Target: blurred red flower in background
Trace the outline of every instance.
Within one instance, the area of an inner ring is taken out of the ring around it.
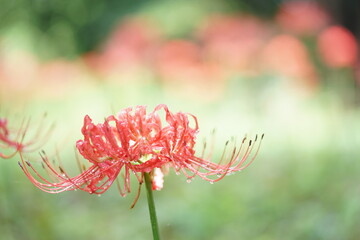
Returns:
[[[160,32],[154,25],[144,19],[138,18],[124,20],[113,32],[97,54],[97,52],[91,52],[84,55],[84,59],[91,69],[106,76],[119,72],[135,70],[140,67],[142,67],[149,62],[153,52],[160,42]]]
[[[204,57],[208,60],[220,65],[225,68],[229,68],[233,71],[243,71],[245,72],[251,70],[252,65],[256,59],[257,54],[262,46],[268,33],[266,26],[260,19],[248,16],[236,17],[220,16],[216,16],[208,19],[199,30],[198,37],[203,44]]]
[[[155,57],[154,66],[155,70],[159,75],[162,82],[168,90],[175,90],[177,94],[181,93],[186,95],[189,97],[199,97],[203,100],[212,100],[217,98],[223,94],[224,88],[224,74],[218,65],[209,61],[203,57],[203,50],[200,45],[188,40],[172,40],[164,43],[159,48]]]
[[[173,40],[166,42],[161,46],[157,52],[156,57],[156,66],[160,74],[164,78],[172,78],[172,76],[176,76],[179,72],[186,71],[190,69],[195,67],[200,64],[202,60],[200,47],[192,41],[182,40]]]
[[[200,177],[212,183],[218,181],[227,175],[245,168],[255,159],[261,143],[257,144],[258,138],[251,140],[244,147],[246,139],[244,138],[239,148],[235,147],[229,152],[225,150],[230,143],[227,143],[219,163],[214,163],[205,158],[196,156],[194,147],[199,129],[196,117],[190,114],[170,112],[166,105],[158,105],[153,112],[146,114],[146,106],[140,106],[124,109],[116,116],[112,115],[106,118],[103,124],[94,124],[89,116],[85,116],[82,132],[84,139],[77,141],[76,147],[82,156],[92,164],[88,169],[79,163],[82,173],[75,177],[69,177],[61,165],[58,169],[52,165],[46,156],[42,155],[44,167],[55,181],[50,181],[41,176],[39,172],[21,155],[22,161],[20,165],[30,181],[42,190],[51,193],[56,193],[71,190],[80,189],[86,192],[100,194],[104,192],[116,181],[122,196],[130,191],[130,173],[135,174],[141,186],[143,179],[143,173],[148,172],[152,175],[153,189],[162,189],[162,173],[172,166],[177,173],[183,173],[189,181],[196,176]],[[159,114],[163,109],[165,123]],[[123,181],[122,185],[118,180],[119,173]],[[250,161],[245,161],[251,156]],[[204,155],[205,147],[202,154]]]
[[[84,87],[84,83],[89,82],[89,76],[79,61],[72,61],[60,59],[56,60],[50,61],[43,63],[39,64],[36,84],[38,86],[36,90],[36,97],[40,96],[48,99],[56,97],[60,98],[64,98],[67,94],[75,92]]]
[[[324,30],[318,37],[318,48],[320,55],[325,63],[330,67],[354,67],[356,62],[358,61],[358,47],[356,39],[354,35],[350,31],[345,28],[341,26],[331,26]]]
[[[0,91],[2,95],[11,98],[18,93],[21,97],[27,96],[30,92],[35,91],[37,86],[33,83],[36,80],[38,68],[38,61],[35,56],[27,52],[18,50],[10,50],[3,46],[0,46]],[[12,100],[16,102],[16,99]]]
[[[287,1],[283,3],[278,12],[276,18],[277,23],[284,29],[293,33],[304,35],[314,34],[318,32],[323,28],[330,22],[330,18],[326,11],[325,11],[323,7],[314,1],[301,1]]]
[[[315,70],[310,60],[307,50],[305,46],[300,40],[293,36],[286,34],[282,34],[276,36],[268,42],[263,51],[263,60],[264,68],[274,71],[289,77],[301,79],[305,85],[312,88],[317,85],[317,79]]]

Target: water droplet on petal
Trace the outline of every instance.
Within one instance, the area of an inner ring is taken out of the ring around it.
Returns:
[[[214,184],[214,180],[213,182],[211,179],[210,184]]]
[[[96,195],[99,197],[101,197],[101,194]]]
[[[180,172],[176,171],[175,173],[176,175],[180,175]]]
[[[218,172],[217,177],[221,177],[223,175],[219,173]]]
[[[192,179],[187,179],[186,181],[187,183],[191,183]]]

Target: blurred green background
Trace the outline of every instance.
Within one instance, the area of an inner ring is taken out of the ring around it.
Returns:
[[[0,116],[8,118],[12,128],[16,129],[24,118],[32,117],[31,125],[36,129],[44,113],[48,113],[43,129],[55,123],[54,133],[43,149],[51,156],[58,150],[67,170],[76,174],[74,142],[82,137],[80,131],[84,115],[89,114],[96,123],[128,106],[147,105],[150,112],[157,104],[166,103],[172,111],[188,112],[197,116],[200,124],[199,149],[203,138],[209,137],[212,129],[217,129],[215,151],[221,152],[227,139],[236,136],[240,139],[245,134],[265,133],[265,138],[259,155],[253,164],[243,172],[227,177],[213,185],[200,179],[187,183],[185,177],[171,172],[166,176],[164,190],[154,193],[162,239],[258,239],[358,239],[360,235],[360,123],[360,70],[357,25],[347,26],[340,12],[334,12],[337,1],[322,2],[308,1],[218,1],[214,0],[152,1],[96,1],[92,0],[60,1],[37,0],[2,1],[0,7]],[[60,239],[151,239],[151,230],[144,191],[134,210],[130,208],[135,192],[122,199],[114,186],[100,197],[77,191],[51,195],[36,189],[18,167],[17,158],[0,161],[0,240],[25,239],[37,240]],[[27,157],[39,168],[40,157],[35,152]],[[27,137],[28,141],[35,134],[30,128]]]

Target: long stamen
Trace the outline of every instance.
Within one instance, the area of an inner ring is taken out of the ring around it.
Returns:
[[[141,187],[143,182],[144,174],[143,173],[141,179],[142,179],[139,183],[139,185],[137,193],[133,202],[131,206],[130,205],[130,209],[134,208],[134,207],[136,204],[140,196],[141,192]]]

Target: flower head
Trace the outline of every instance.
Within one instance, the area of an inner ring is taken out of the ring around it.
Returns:
[[[350,31],[343,27],[337,25],[326,28],[318,37],[318,49],[321,57],[326,65],[330,67],[338,68],[345,67],[354,67],[359,60],[358,49],[357,41],[355,37]]]
[[[296,34],[305,35],[310,35],[318,33],[321,29],[328,25],[331,20],[330,16],[328,14],[322,5],[321,5],[315,1],[303,0],[296,0],[294,1],[285,1],[280,7],[279,11],[276,15],[276,20],[281,27],[286,30]]]
[[[136,176],[141,186],[144,173],[150,173],[154,190],[161,190],[163,183],[163,174],[166,169],[173,168],[178,173],[182,173],[190,180],[196,176],[211,182],[218,181],[228,174],[244,169],[253,161],[261,145],[250,140],[246,145],[246,138],[244,138],[239,148],[234,147],[229,153],[225,149],[219,162],[215,163],[205,158],[196,156],[195,148],[196,136],[199,130],[197,118],[190,114],[180,112],[176,113],[169,112],[167,105],[158,105],[151,113],[147,114],[145,106],[139,106],[122,110],[116,117],[112,115],[106,118],[103,124],[94,124],[89,116],[85,116],[82,131],[84,138],[77,141],[76,146],[80,154],[92,164],[87,169],[78,161],[82,173],[74,177],[69,177],[62,166],[58,167],[53,166],[45,155],[41,154],[44,163],[44,167],[47,171],[56,181],[50,181],[41,176],[29,162],[25,161],[23,157],[20,165],[27,176],[37,187],[46,192],[55,193],[70,190],[80,189],[90,193],[102,194],[116,181],[121,195],[126,195],[130,190],[130,172]],[[250,161],[246,161],[252,153],[255,145],[256,147]],[[163,121],[160,115],[161,111],[165,114]]]
[[[29,152],[33,151],[37,149],[39,145],[42,145],[42,141],[38,142],[39,138],[45,140],[45,137],[48,136],[52,128],[49,128],[45,134],[42,134],[42,121],[40,121],[39,127],[33,135],[31,139],[26,139],[25,136],[27,134],[30,124],[30,120],[23,120],[18,128],[10,128],[8,124],[8,119],[4,118],[0,118],[0,150],[10,149],[11,153],[7,154],[0,152],[0,158],[4,158],[7,159],[13,157],[16,153],[21,152]]]

